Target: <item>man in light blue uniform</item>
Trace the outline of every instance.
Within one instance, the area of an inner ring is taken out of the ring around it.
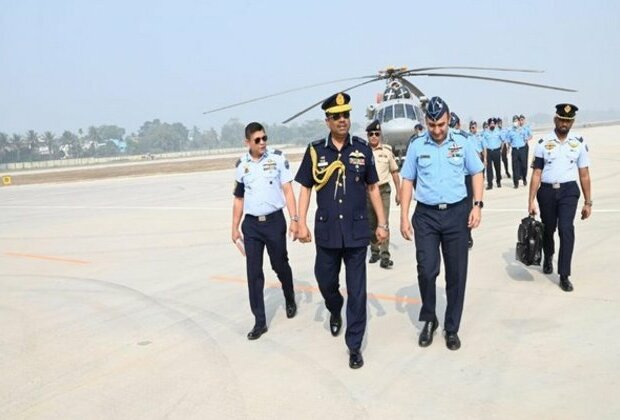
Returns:
[[[517,189],[519,180],[523,180],[523,185],[527,185],[526,176],[527,178],[527,144],[525,138],[525,130],[519,126],[519,118],[516,114],[513,118],[513,127],[506,132],[506,142],[511,148],[513,179],[514,188]]]
[[[534,154],[535,157],[529,192],[529,214],[537,214],[535,198],[540,206],[541,221],[544,225],[543,240],[543,272],[550,275],[553,271],[552,259],[554,252],[554,233],[557,227],[559,231],[560,242],[558,263],[559,285],[562,290],[568,292],[573,291],[573,286],[569,279],[575,238],[573,224],[580,195],[580,191],[576,181],[579,178],[585,201],[581,213],[581,220],[587,219],[591,214],[592,201],[589,165],[588,147],[582,137],[570,131],[578,108],[573,104],[563,103],[556,105],[555,130],[538,141]]]
[[[472,142],[461,135],[450,130],[448,126],[450,115],[447,104],[440,97],[434,97],[427,103],[426,116],[427,133],[412,140],[408,147],[406,160],[401,172],[403,180],[401,186],[401,234],[407,240],[415,239],[418,280],[422,302],[419,320],[425,323],[419,338],[419,346],[426,347],[432,343],[433,335],[439,324],[436,314],[436,279],[440,270],[440,246],[445,260],[447,304],[444,325],[447,347],[451,350],[457,350],[461,344],[458,334],[463,307],[468,261],[468,229],[479,226],[481,216],[483,185],[482,173],[483,167]],[[464,174],[471,174],[474,200],[473,208],[469,210]],[[409,222],[409,210],[415,181],[415,197],[417,204],[412,218]]]
[[[299,219],[296,212],[296,203],[291,183],[293,176],[289,168],[289,163],[279,150],[271,151],[267,149],[267,136],[262,125],[255,121],[246,126],[245,133],[248,152],[237,161],[236,169],[233,207],[232,240],[235,244],[243,244],[246,256],[246,267],[251,310],[255,318],[255,325],[246,337],[250,340],[256,340],[267,331],[263,292],[264,287],[263,254],[266,246],[272,267],[282,284],[285,300],[286,317],[291,318],[295,316],[297,309],[295,301],[291,268],[289,264],[286,242],[286,222],[282,209],[286,204],[291,220],[290,233],[295,239],[298,228],[297,224]],[[243,238],[239,230],[242,214],[246,215],[241,226]]]
[[[496,179],[497,187],[501,189],[501,150],[503,142],[502,141],[501,129],[496,127],[496,118],[488,118],[488,129],[483,133],[484,137],[484,146],[486,151],[487,161],[486,175],[487,183],[487,190],[493,189],[494,174]]]
[[[507,177],[511,179],[511,175],[509,171],[508,158],[508,153],[510,152],[508,144],[506,142],[506,137],[508,129],[503,127],[503,121],[500,117],[496,118],[497,129],[499,129],[500,137],[502,141],[501,154],[501,159],[504,165],[505,172]]]

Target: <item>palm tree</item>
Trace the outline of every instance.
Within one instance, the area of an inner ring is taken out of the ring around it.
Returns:
[[[0,162],[4,163],[5,157],[8,153],[10,149],[9,147],[10,145],[9,138],[7,134],[2,132],[0,132]]]
[[[50,159],[51,159],[56,155],[57,149],[56,151],[57,148],[55,144],[56,139],[54,134],[50,131],[46,131],[43,135],[43,139],[48,148]]]

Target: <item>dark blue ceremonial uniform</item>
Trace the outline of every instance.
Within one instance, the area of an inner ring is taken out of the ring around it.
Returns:
[[[316,193],[317,209],[315,216],[314,231],[317,252],[314,269],[316,278],[327,308],[333,314],[339,314],[345,301],[339,290],[339,274],[342,260],[346,266],[347,303],[347,327],[345,337],[347,346],[354,351],[360,349],[366,326],[366,254],[370,236],[367,208],[367,185],[377,183],[378,178],[371,149],[365,140],[348,134],[340,151],[334,146],[330,135],[326,138],[311,143],[307,149],[295,178],[304,187],[311,188],[318,184],[313,176],[313,168],[310,150],[316,151],[318,169],[323,169],[339,159],[346,167],[341,177],[335,171],[325,185]]]

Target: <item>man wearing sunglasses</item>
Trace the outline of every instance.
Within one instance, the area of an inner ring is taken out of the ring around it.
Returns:
[[[296,238],[298,229],[298,219],[295,198],[291,183],[293,178],[288,162],[279,150],[270,151],[267,147],[268,138],[262,125],[253,121],[245,127],[245,143],[249,151],[237,161],[233,204],[232,241],[236,244],[243,244],[246,256],[246,266],[249,294],[250,306],[255,319],[255,325],[246,337],[250,340],[256,340],[267,331],[263,292],[264,287],[263,256],[266,246],[271,265],[282,285],[285,299],[285,309],[287,318],[293,318],[297,310],[293,286],[292,271],[288,261],[286,238],[286,222],[282,209],[286,206],[291,220],[289,230],[291,237]],[[241,228],[243,235],[238,230],[243,213],[245,215]]]
[[[391,187],[390,186],[390,175],[393,180],[396,192],[395,197],[396,206],[400,204],[400,185],[399,168],[394,157],[391,146],[382,143],[381,129],[379,121],[375,120],[367,126],[366,131],[368,140],[373,152],[377,172],[379,179],[378,185],[382,203],[383,211],[387,221],[389,220]],[[371,240],[370,244],[371,250],[371,255],[369,263],[375,263],[380,260],[380,266],[386,269],[393,268],[393,263],[389,250],[389,239],[379,245],[374,232],[377,227],[378,219],[370,200],[368,200],[368,211],[370,224]]]
[[[343,260],[346,268],[347,310],[347,324],[345,340],[349,350],[349,365],[353,370],[362,367],[364,362],[360,351],[367,321],[366,256],[370,235],[366,204],[368,194],[378,218],[378,226],[375,233],[379,244],[388,238],[388,224],[382,208],[378,185],[378,178],[372,152],[366,141],[350,134],[350,95],[339,92],[324,101],[322,107],[326,114],[326,123],[331,133],[323,139],[315,141],[308,146],[295,179],[301,185],[299,197],[299,213],[300,219],[298,236],[301,242],[310,242],[312,238],[306,221],[312,188],[316,188],[317,206],[314,227],[316,242],[316,256],[314,270],[319,287],[330,315],[329,325],[331,334],[336,337],[341,330],[342,322],[341,312],[344,300],[339,290],[339,273]]]

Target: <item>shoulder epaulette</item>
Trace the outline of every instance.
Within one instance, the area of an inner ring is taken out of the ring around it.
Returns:
[[[471,134],[461,129],[459,129],[458,131],[458,135],[459,134],[465,137],[466,138],[470,137],[471,135]]]
[[[368,145],[368,141],[359,137],[356,136],[352,136],[353,140],[356,141],[357,141],[365,145]]]
[[[581,143],[583,143],[583,136],[582,138],[581,136],[576,139]]]
[[[241,161],[241,159],[238,159],[235,164],[235,167],[238,167],[240,165]]]
[[[274,151],[273,149],[273,153],[277,155],[282,155],[282,151],[278,149],[275,149]]]
[[[391,151],[392,151],[392,146],[388,144],[383,144],[382,146],[387,149]]]
[[[309,146],[317,146],[325,142],[325,141],[324,137],[323,139],[316,140],[312,142],[311,142]]]
[[[413,143],[415,140],[423,136],[421,135],[415,135],[411,137],[409,141],[409,144]]]
[[[543,143],[544,139],[541,138],[538,142],[539,144]]]

